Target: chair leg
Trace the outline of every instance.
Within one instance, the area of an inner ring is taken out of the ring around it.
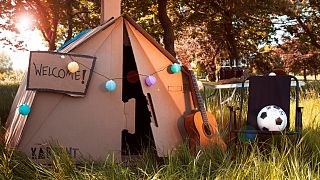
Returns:
[[[238,131],[241,127],[241,122],[237,120],[236,115],[236,111],[239,109],[235,108],[233,112],[233,117],[234,121],[235,127]]]
[[[296,117],[297,115],[296,120],[297,118],[296,124],[297,122],[296,126],[297,138],[299,140],[301,138],[302,134],[302,127],[303,129],[302,120],[302,108],[304,107],[299,107],[297,108]]]
[[[229,127],[228,140],[227,147],[228,151],[230,150],[232,141],[232,137],[233,125],[233,114],[232,116],[233,112],[233,107],[229,106],[228,107],[230,112],[229,123]]]
[[[235,139],[235,143],[237,143],[236,139],[237,135],[238,134],[234,133],[234,130],[238,130],[240,127],[237,123],[236,114],[236,110],[239,108],[235,108],[232,106],[228,106],[230,114],[229,119],[229,126],[228,143],[228,150],[232,149],[231,148],[231,144],[233,140],[234,141]]]

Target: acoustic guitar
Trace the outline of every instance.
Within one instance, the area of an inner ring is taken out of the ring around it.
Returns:
[[[184,123],[187,133],[189,137],[189,144],[190,148],[194,151],[199,144],[202,147],[206,147],[218,145],[222,150],[226,150],[227,148],[226,144],[221,138],[219,134],[217,125],[216,120],[211,113],[206,111],[200,92],[198,86],[197,80],[193,71],[190,65],[186,59],[184,54],[181,54],[181,52],[178,52],[179,56],[184,63],[188,69],[190,73],[193,90],[194,91],[195,99],[197,100],[198,110],[195,111],[195,113],[189,115],[185,118]]]

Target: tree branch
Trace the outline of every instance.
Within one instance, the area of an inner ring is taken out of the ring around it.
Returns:
[[[186,0],[185,3],[190,9],[200,14],[206,15],[205,14],[207,13],[199,11],[199,9],[196,9],[191,5],[189,0]]]
[[[309,37],[311,41],[312,44],[319,49],[320,49],[320,45],[317,40],[317,38],[308,27],[302,20],[301,15],[300,17],[297,13],[296,16],[296,18],[299,24],[305,32]]]

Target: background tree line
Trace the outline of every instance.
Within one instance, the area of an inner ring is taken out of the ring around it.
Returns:
[[[230,65],[239,65],[245,61],[254,72],[265,73],[271,69],[280,68],[292,73],[315,74],[319,74],[319,64],[320,32],[319,28],[320,22],[320,0],[314,0],[295,1],[289,0],[267,0],[263,1],[241,0],[147,0],[143,1],[135,0],[122,0],[122,12],[127,13],[132,17],[173,55],[175,55],[175,50],[184,50],[189,58],[204,67],[208,74],[214,74],[221,63],[221,59],[230,59]],[[47,42],[49,50],[54,50],[83,30],[98,26],[100,21],[100,0],[3,0],[0,5],[0,18],[6,21],[0,24],[0,28],[16,32],[15,21],[22,14],[34,17],[34,28],[39,29]],[[13,46],[20,47],[22,42],[11,42],[5,38],[1,40],[7,41]],[[282,37],[276,36],[278,31],[282,32]]]

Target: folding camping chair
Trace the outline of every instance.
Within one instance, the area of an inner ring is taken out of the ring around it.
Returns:
[[[242,120],[242,117],[245,117],[245,114],[243,114],[244,108],[244,98],[246,90],[244,87],[244,81],[240,90],[241,94],[240,99],[240,107],[236,108],[229,105],[230,112],[229,131],[229,148],[231,143],[235,140],[243,140],[249,142],[253,141],[262,134],[267,135],[284,135],[282,134],[294,135],[298,138],[302,137],[301,136],[302,126],[302,107],[299,106],[299,83],[296,77],[288,75],[281,76],[251,76],[245,81],[249,81],[248,108],[247,112],[246,117],[246,121]],[[287,124],[284,130],[280,132],[278,131],[269,131],[266,129],[261,130],[258,125],[257,121],[257,117],[260,110],[269,105],[275,105],[281,108],[286,113],[287,117]],[[294,128],[292,131],[290,128],[290,103],[291,95],[295,102],[295,117]],[[295,86],[295,91],[291,91],[290,86]],[[240,111],[238,117],[236,111]],[[291,83],[291,78],[293,80]]]

